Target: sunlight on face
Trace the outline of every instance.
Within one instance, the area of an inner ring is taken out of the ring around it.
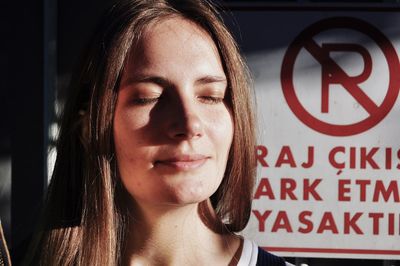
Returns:
[[[233,123],[230,111],[223,98],[227,95],[227,82],[216,46],[210,36],[195,24],[182,18],[174,17],[150,25],[144,33],[137,47],[133,48],[127,62],[121,79],[114,119],[114,140],[119,172],[124,186],[139,205],[189,204],[203,201],[212,195],[220,184],[224,174],[229,151],[233,136]]]

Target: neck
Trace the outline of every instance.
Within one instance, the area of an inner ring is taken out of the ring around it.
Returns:
[[[232,234],[226,233],[218,233],[211,229],[216,228],[218,223],[214,213],[206,222],[204,217],[199,210],[199,203],[180,206],[164,206],[160,207],[138,206],[132,220],[128,242],[126,258],[128,263],[132,265],[136,264],[163,265],[199,265],[212,263],[214,265],[228,265],[239,246],[240,242],[239,238]],[[213,226],[208,226],[211,224],[210,220],[214,221]]]

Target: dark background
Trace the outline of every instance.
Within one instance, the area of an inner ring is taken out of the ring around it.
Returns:
[[[0,128],[0,216],[15,266],[24,254],[26,245],[35,225],[48,182],[49,168],[47,158],[53,146],[58,114],[63,102],[66,88],[70,80],[71,74],[78,61],[83,48],[90,37],[97,20],[113,0],[87,0],[83,1],[73,0],[25,0],[12,2],[8,1],[1,3],[0,82],[0,113],[1,117]],[[281,9],[288,8],[294,10],[322,8],[379,9],[400,10],[399,1],[309,1],[305,0],[289,1],[232,1],[219,1],[222,7],[232,10],[245,10],[249,12],[262,8],[267,9]],[[299,258],[288,258],[289,261],[297,265],[304,263],[311,265],[400,265],[399,261]],[[257,46],[241,47],[244,52],[251,52]],[[234,34],[239,35],[237,27]],[[240,29],[245,31],[255,29]],[[232,26],[232,21],[227,22]]]

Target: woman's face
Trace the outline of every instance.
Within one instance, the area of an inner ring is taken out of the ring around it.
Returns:
[[[233,119],[224,99],[227,92],[227,82],[216,46],[208,34],[193,23],[182,18],[174,17],[152,24],[144,33],[138,46],[134,48],[129,57],[122,76],[118,94],[113,127],[115,148],[120,176],[125,187],[139,205],[153,205],[186,204],[200,202],[210,197],[219,187],[225,171],[227,159],[233,136]]]

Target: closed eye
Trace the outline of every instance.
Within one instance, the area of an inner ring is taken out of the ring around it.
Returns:
[[[224,97],[210,96],[200,96],[198,97],[201,102],[209,104],[215,104],[222,103],[224,101]]]
[[[155,103],[162,97],[148,97],[150,98],[144,97],[140,97],[142,98],[136,98],[132,100],[133,104],[138,105],[146,105]]]

